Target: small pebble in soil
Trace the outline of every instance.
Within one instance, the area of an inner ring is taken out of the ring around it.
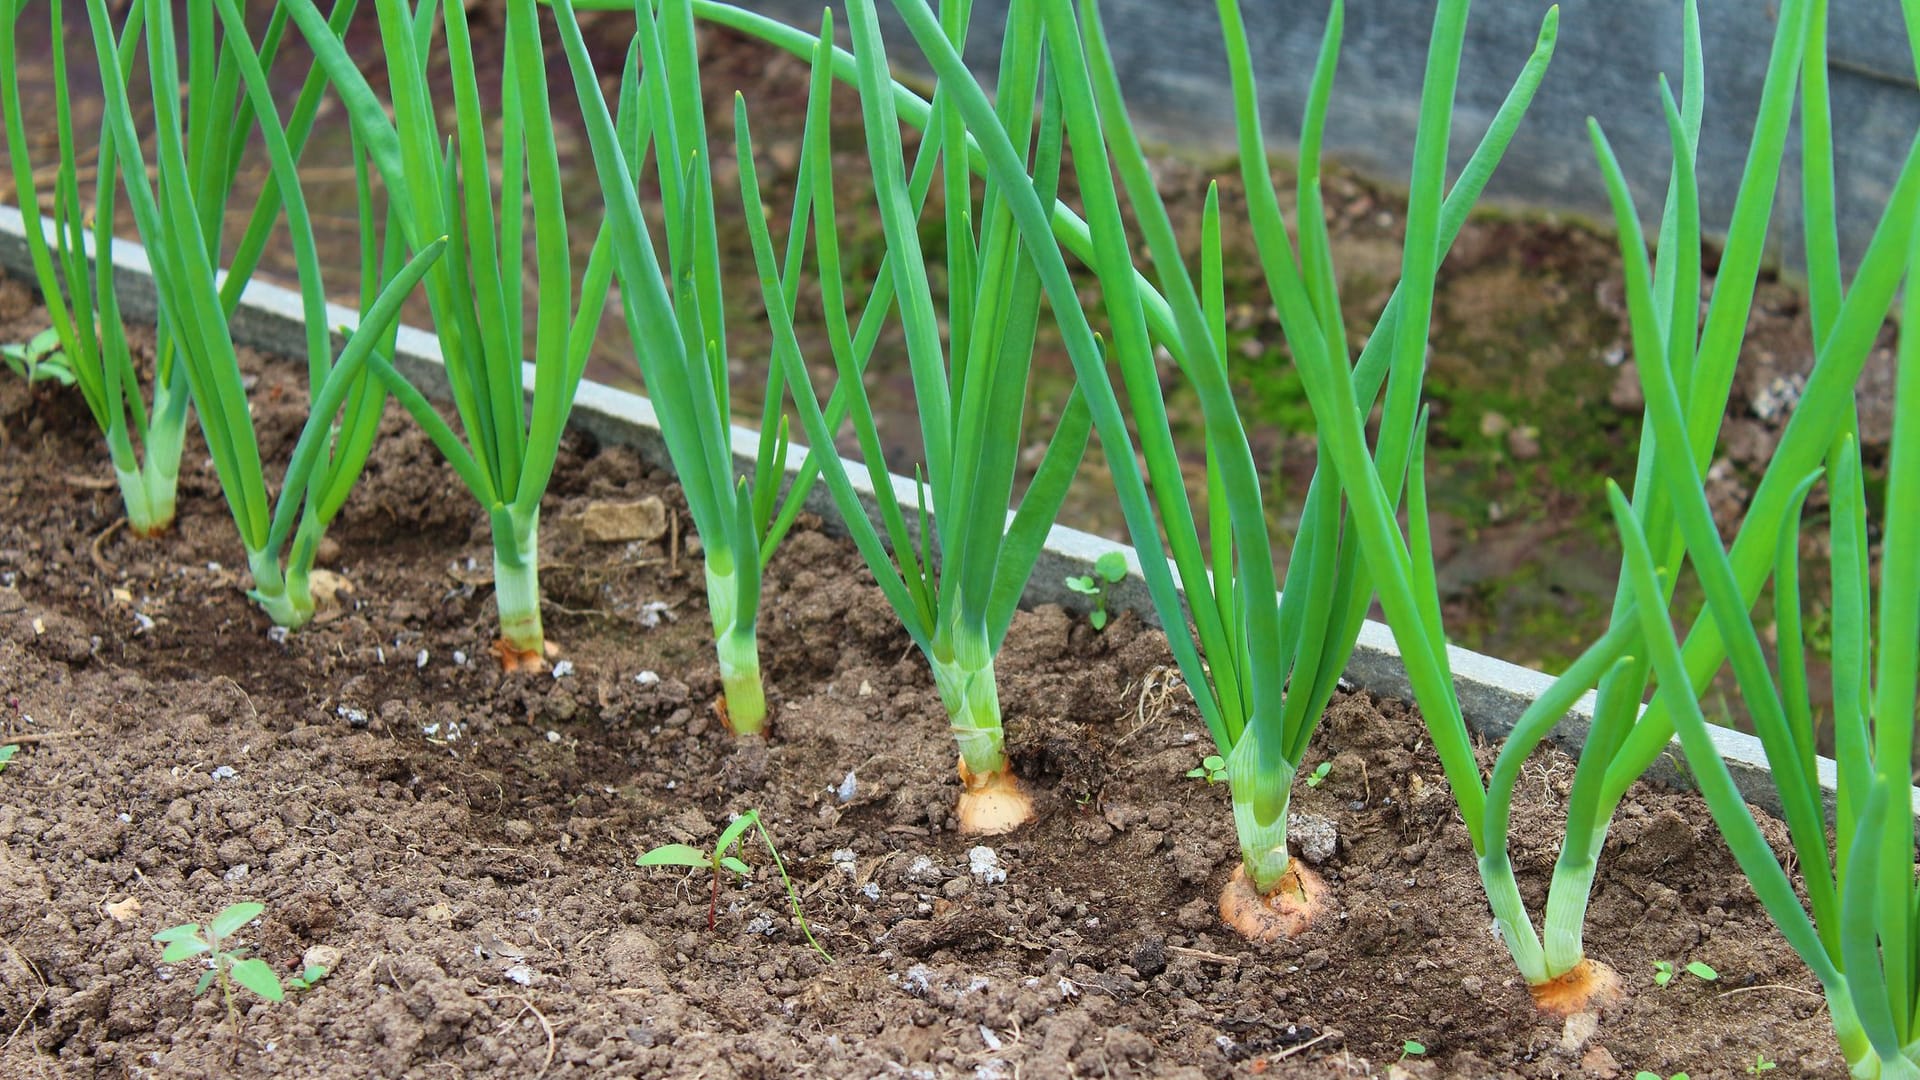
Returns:
[[[421,649],[417,652],[416,659],[416,668],[423,669],[427,666],[430,660],[430,652],[426,649]]]
[[[503,973],[507,979],[521,986],[530,986],[534,979],[535,971],[527,964],[516,964],[507,968]]]
[[[643,670],[634,676],[634,681],[642,687],[650,687],[659,684],[661,680],[659,675],[655,672],[650,670]]]
[[[663,617],[671,620],[672,616],[669,604],[659,601],[650,601],[643,604],[640,609],[638,621],[643,629],[653,629],[658,627]]]
[[[231,779],[237,776],[237,770],[228,765],[222,765],[213,769],[210,774],[213,780],[220,780]]]
[[[369,716],[364,710],[349,706],[343,705],[338,707],[336,711],[339,716],[347,721],[352,728],[365,728],[369,722]]]
[[[1333,822],[1323,817],[1308,813],[1289,813],[1287,829],[1288,836],[1300,857],[1311,865],[1317,866],[1324,863],[1336,853],[1338,846],[1338,832]]]
[[[558,744],[561,740],[561,736],[559,732],[555,730],[550,730],[545,733],[546,741],[552,744]]]
[[[839,802],[843,804],[849,802],[855,797],[857,790],[857,780],[855,772],[850,770],[836,789],[836,796]]]
[[[467,654],[461,650],[454,650],[452,653],[452,661],[457,666],[465,666],[467,662]]]
[[[247,877],[250,871],[250,865],[246,863],[238,863],[227,870],[223,876],[226,882],[238,882]]]
[[[856,872],[855,862],[856,854],[851,848],[836,849],[830,857],[838,870],[850,877],[854,876]]]
[[[931,884],[939,881],[941,877],[940,869],[931,857],[923,854],[916,856],[903,874],[905,881],[922,884]]]
[[[861,892],[869,901],[876,902],[880,899],[881,892],[880,887],[877,882],[869,882],[861,888]]]
[[[984,846],[975,846],[968,851],[969,872],[974,878],[987,885],[1002,883],[1007,880],[1007,872],[1000,866],[997,854],[992,848]]]
[[[552,677],[557,680],[572,675],[575,669],[574,663],[570,660],[560,660],[553,666]]]

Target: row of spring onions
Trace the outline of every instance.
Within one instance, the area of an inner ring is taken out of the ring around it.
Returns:
[[[249,594],[279,626],[299,626],[313,617],[312,566],[325,530],[361,473],[386,395],[365,370],[367,359],[397,318],[401,302],[438,255],[440,243],[428,243],[373,299],[336,361],[333,351],[320,266],[298,177],[296,149],[278,114],[262,57],[234,0],[191,6],[187,13],[187,79],[180,80],[180,54],[169,4],[148,5],[143,25],[130,19],[117,36],[103,0],[88,0],[92,36],[102,76],[107,128],[136,224],[152,262],[160,309],[161,340],[185,373],[200,425],[247,555],[253,586]],[[246,132],[256,127],[263,138],[274,178],[253,218],[261,239],[283,205],[295,255],[305,316],[312,409],[287,465],[277,501],[271,497],[228,319],[233,301],[224,296],[216,271],[227,202]],[[121,58],[143,36],[151,85],[157,184],[150,177]],[[295,118],[305,138],[323,83],[310,71]],[[267,37],[276,45],[285,21],[276,17]]]
[[[1708,606],[1683,650],[1666,611],[1681,553],[1649,537],[1644,516],[1614,487],[1608,494],[1627,555],[1625,571],[1661,690],[1647,711],[1657,731],[1675,729],[1717,825],[1775,923],[1822,984],[1834,1028],[1853,1077],[1920,1077],[1920,893],[1914,882],[1915,847],[1910,786],[1920,648],[1920,338],[1920,293],[1913,276],[1920,259],[1914,202],[1920,195],[1920,134],[1916,137],[1879,226],[1850,286],[1841,277],[1833,182],[1831,115],[1826,76],[1826,3],[1814,2],[1806,13],[1801,101],[1803,187],[1815,368],[1750,506],[1746,522],[1729,551],[1715,529],[1697,455],[1663,449],[1685,445],[1692,416],[1682,389],[1692,356],[1639,365],[1657,460],[1653,468]],[[1806,902],[1743,803],[1700,712],[1697,688],[1729,659],[1775,780]],[[1832,735],[1837,769],[1832,831],[1815,767],[1820,719],[1808,692],[1810,639],[1801,579],[1801,518],[1809,493],[1825,481],[1832,630]],[[1880,531],[1879,595],[1874,597],[1872,536],[1854,393],[1861,366],[1904,278],[1892,430]],[[1593,135],[1619,223],[1636,351],[1659,358],[1669,309],[1649,265],[1622,170],[1596,125]],[[1778,674],[1769,669],[1753,607],[1770,576]],[[1676,185],[1683,206],[1695,200],[1690,151],[1677,136],[1682,127],[1669,98],[1668,112],[1676,133]],[[1920,11],[1906,10],[1909,35],[1920,41]]]
[[[1841,437],[1856,432],[1852,390],[1898,287],[1920,179],[1910,156],[1850,291],[1841,288],[1825,84],[1825,3],[1807,2],[1783,6],[1754,138],[1704,325],[1699,322],[1701,229],[1693,168],[1702,115],[1697,14],[1688,8],[1686,103],[1665,99],[1676,165],[1662,219],[1659,261],[1648,273],[1642,307],[1633,310],[1634,350],[1641,378],[1649,383],[1647,416],[1632,501],[1635,522],[1665,567],[1675,568],[1691,546],[1687,509],[1660,479],[1684,467],[1694,476],[1706,468],[1724,414],[1766,240],[1768,218],[1793,108],[1795,75],[1802,80],[1802,203],[1809,241],[1809,286],[1814,299],[1816,368],[1766,476],[1756,491],[1731,553],[1741,596],[1756,601],[1780,544],[1795,542],[1800,482]],[[1521,907],[1497,908],[1500,928],[1524,971],[1545,973],[1543,1004],[1564,1009],[1581,1003],[1581,975],[1595,969],[1584,957],[1584,916],[1610,820],[1630,786],[1669,745],[1677,713],[1698,708],[1694,693],[1728,657],[1728,638],[1715,621],[1705,619],[1688,640],[1689,684],[1661,677],[1663,688],[1641,712],[1658,653],[1637,643],[1649,598],[1637,588],[1627,562],[1608,635],[1583,660],[1588,680],[1600,675],[1594,717],[1569,796],[1569,821],[1548,894],[1544,937],[1536,937]],[[1544,701],[1528,713],[1504,747],[1489,785],[1487,832],[1493,842],[1482,858],[1483,880],[1502,882],[1501,896],[1516,897],[1505,839],[1511,794],[1522,761],[1560,715]],[[1685,425],[1678,433],[1663,432],[1653,380],[1671,381]],[[1786,779],[1782,797],[1798,837],[1819,833],[1818,815],[1787,795],[1795,781]],[[1630,279],[1644,259],[1637,223],[1631,233],[1621,225]],[[1600,140],[1604,168],[1619,197],[1626,195],[1617,164]],[[1666,612],[1678,574],[1668,573],[1654,615]],[[1802,860],[1817,866],[1814,846],[1800,850]],[[1684,443],[1691,452],[1684,456],[1666,449]]]
[[[1123,501],[1145,526],[1131,528],[1164,626],[1188,628],[1159,537],[1163,529],[1190,606],[1192,632],[1170,635],[1177,658],[1227,765],[1243,865],[1221,900],[1223,916],[1250,936],[1271,937],[1302,930],[1320,904],[1319,887],[1288,855],[1285,824],[1292,786],[1309,741],[1357,639],[1372,592],[1353,545],[1339,545],[1343,524],[1340,490],[1330,470],[1315,475],[1289,565],[1289,589],[1276,599],[1264,504],[1226,373],[1217,199],[1210,197],[1204,223],[1199,287],[1196,291],[1124,108],[1095,8],[1083,5],[1080,26],[1070,4],[1048,2],[1024,13],[1044,27],[1080,174],[1094,259],[1113,324],[1113,346],[1152,478],[1152,490],[1131,487],[1118,467]],[[1317,153],[1344,15],[1333,5],[1309,101],[1300,173],[1305,281],[1295,281],[1318,348],[1347,351],[1324,223],[1318,212]],[[1173,352],[1198,391],[1207,422],[1209,542],[1203,545],[1184,489],[1152,353],[1156,336]],[[1449,243],[1514,131],[1550,57],[1555,23],[1549,18],[1535,53],[1465,174],[1465,180],[1444,207]],[[1370,403],[1383,380],[1409,299],[1403,285],[1350,378]],[[1153,254],[1165,299],[1139,289],[1106,156],[1109,149]],[[1417,387],[1383,423],[1382,430],[1411,428]],[[1411,439],[1383,447],[1393,477],[1403,476]],[[902,4],[910,28],[928,50],[928,12]],[[1150,303],[1170,304],[1173,332],[1151,333]],[[957,55],[930,48],[936,71],[955,78]],[[1225,11],[1230,43],[1239,31],[1237,12]],[[1113,436],[1101,428],[1112,459]],[[1272,220],[1284,245],[1284,225]]]
[[[111,260],[102,258],[89,271],[87,245],[104,252],[110,246],[121,168],[115,139],[104,128],[92,144],[76,141],[68,84],[64,4],[46,4],[51,52],[57,161],[51,191],[53,244],[48,244],[18,85],[17,30],[29,0],[8,0],[0,9],[0,106],[31,260],[65,364],[105,438],[130,531],[142,537],[166,531],[174,521],[178,475],[191,397],[187,363],[180,360],[173,327],[163,321],[155,351],[151,404],[145,400],[114,290]],[[235,66],[215,64],[210,42],[190,68],[186,126],[194,139],[187,160],[205,238],[216,255],[251,122],[252,102],[242,97]],[[223,311],[230,317],[264,250],[280,206],[272,185],[253,210],[218,293]],[[296,157],[310,130],[325,86],[322,79],[307,78],[287,125],[288,140]],[[135,0],[126,12],[115,64],[120,83],[130,79],[145,18],[146,0]],[[284,33],[284,16],[274,15],[258,49],[261,65],[270,69]],[[97,146],[92,204],[82,201],[80,154],[86,146]],[[338,3],[329,24],[339,33],[351,16],[353,2]]]
[[[540,506],[611,283],[614,258],[604,227],[592,247],[576,301],[560,172],[535,0],[508,3],[499,114],[491,117],[482,104],[464,5],[380,0],[375,4],[392,98],[391,116],[311,0],[285,0],[282,6],[298,25],[347,110],[355,138],[377,170],[406,249],[422,253],[446,236],[447,254],[430,268],[424,282],[465,442],[383,356],[374,355],[368,364],[425,431],[490,517],[500,636],[494,650],[508,670],[543,668],[549,650],[541,618],[538,570]],[[529,201],[536,251],[531,406],[524,390],[525,309],[523,255]],[[453,131],[442,131],[443,102],[435,102],[429,71],[436,17],[443,22],[451,78]],[[485,137],[497,118],[501,141],[498,191]]]
[[[1314,484],[1291,564],[1304,578],[1285,601],[1274,599],[1270,541],[1250,454],[1226,381],[1219,281],[1217,203],[1208,215],[1201,291],[1194,291],[1125,114],[1094,12],[1087,10],[1089,51],[1099,71],[1100,87],[1083,64],[1057,64],[1067,130],[1087,140],[1075,160],[1104,162],[1102,119],[1112,126],[1122,174],[1166,266],[1171,304],[1133,269],[1106,164],[1091,165],[1084,180],[1089,225],[1057,203],[1039,202],[1037,211],[1066,247],[1095,265],[1116,316],[1113,349],[1127,383],[1160,510],[1158,523],[1129,453],[1111,449],[1131,445],[1117,406],[1101,427],[1148,583],[1165,626],[1188,626],[1159,537],[1164,528],[1192,605],[1193,633],[1172,635],[1172,646],[1229,767],[1244,867],[1222,902],[1247,932],[1265,937],[1299,929],[1316,904],[1287,854],[1284,830],[1291,785],[1316,723],[1353,648],[1371,593],[1353,547],[1341,553],[1339,488],[1327,481]],[[1207,416],[1211,545],[1203,546],[1183,488],[1152,357],[1152,340],[1166,344],[1199,385]],[[902,3],[907,23],[971,124],[972,162],[1006,185],[1023,162],[1004,121],[993,115],[937,19],[921,5]],[[1516,128],[1551,56],[1555,22],[1550,14],[1535,52],[1434,224],[1450,244]],[[836,76],[861,83],[863,102],[885,96],[932,139],[941,133],[931,108],[896,84],[889,88],[865,75],[859,55],[827,54],[823,40],[723,5],[706,3],[702,12],[795,51],[813,43],[816,75],[832,62]],[[1306,218],[1307,282],[1300,289],[1316,336],[1346,349],[1322,221],[1312,212]],[[1318,207],[1314,148],[1323,122],[1342,12],[1335,4],[1311,96],[1302,163],[1302,206]],[[1407,300],[1396,294],[1352,377],[1373,401],[1397,348],[1408,347],[1396,332]],[[1050,43],[1054,56],[1077,56],[1082,50],[1070,7],[1025,5],[1010,12],[1009,26],[1066,36]],[[1396,396],[1405,416],[1385,426],[1403,431],[1381,472],[1398,480],[1417,442],[1410,436],[1418,387]],[[1084,337],[1075,358],[1084,389],[1097,377],[1092,403],[1113,395],[1103,366],[1089,361],[1106,353],[1101,342]],[[1252,91],[1249,71],[1242,114],[1251,114]],[[1269,235],[1286,235],[1275,208]],[[1228,20],[1230,43],[1240,24],[1236,15]],[[1004,154],[1002,173],[992,171],[996,153]],[[1222,582],[1216,594],[1207,555]]]

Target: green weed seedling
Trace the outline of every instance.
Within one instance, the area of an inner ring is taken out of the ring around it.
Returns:
[[[264,911],[264,905],[256,902],[243,902],[226,907],[204,925],[192,923],[171,927],[153,935],[153,941],[166,945],[161,962],[172,964],[205,955],[207,967],[193,990],[196,997],[206,992],[215,981],[219,983],[229,1019],[237,1033],[239,1027],[239,1014],[234,999],[233,983],[237,983],[266,1000],[276,1002],[284,999],[285,991],[280,979],[269,964],[255,957],[246,956],[246,949],[229,947],[230,938]]]
[[[1659,961],[1654,964],[1655,972],[1654,981],[1657,986],[1664,987],[1668,986],[1678,973],[1682,970],[1705,982],[1716,982],[1719,978],[1718,972],[1709,965],[1698,961],[1689,962],[1682,968],[1677,969],[1673,962]]]
[[[1408,1040],[1403,1043],[1401,1056],[1396,1063],[1403,1062],[1409,1057],[1417,1057],[1425,1055],[1427,1049],[1423,1043],[1413,1040]]]
[[[1755,1075],[1778,1068],[1777,1063],[1767,1057],[1764,1052],[1756,1053],[1756,1060],[1746,1068],[1746,1073]]]
[[[1224,782],[1228,777],[1226,760],[1221,756],[1216,754],[1207,756],[1200,765],[1188,771],[1185,775],[1189,778],[1204,779],[1210,784]]]
[[[295,991],[305,991],[311,989],[330,974],[330,969],[322,965],[306,965],[296,974],[284,980],[285,988]]]
[[[1674,1073],[1671,1077],[1663,1078],[1660,1074],[1650,1071],[1643,1070],[1636,1072],[1634,1080],[1690,1080],[1689,1074],[1685,1072]]]
[[[1307,786],[1316,788],[1325,780],[1332,770],[1332,761],[1327,761],[1322,763],[1311,772],[1306,779]]]
[[[0,771],[4,771],[6,767],[11,761],[17,753],[19,748],[18,744],[8,744],[0,747]]]
[[[802,909],[798,894],[770,837],[756,810],[750,810],[735,819],[722,833],[711,851],[704,851],[691,845],[676,843],[660,845],[639,856],[636,864],[643,867],[676,866],[710,870],[712,874],[712,890],[709,911],[709,931],[717,927],[717,906],[723,871],[730,871],[742,877],[751,877],[752,870],[745,862],[729,853],[742,843],[750,829],[758,831],[781,878],[795,919],[811,947],[830,963],[833,959],[814,937]]]
[[[1093,574],[1067,577],[1064,583],[1073,591],[1093,598],[1094,608],[1088,617],[1089,624],[1096,630],[1103,629],[1109,618],[1106,606],[1107,593],[1110,587],[1125,579],[1126,573],[1125,557],[1118,551],[1110,551],[1096,559]]]
[[[17,375],[31,384],[46,381],[58,382],[61,386],[70,387],[75,384],[75,375],[63,350],[56,329],[48,328],[24,343],[0,345],[0,360]]]

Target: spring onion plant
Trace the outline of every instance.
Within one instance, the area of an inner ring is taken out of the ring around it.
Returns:
[[[284,6],[305,36],[345,106],[355,137],[377,169],[408,249],[420,251],[443,235],[449,238],[446,256],[427,273],[425,285],[465,443],[419,392],[378,355],[368,362],[437,446],[490,517],[500,636],[494,649],[508,670],[539,669],[549,653],[539,610],[538,547],[540,501],[551,477],[565,425],[610,287],[614,259],[604,227],[593,245],[576,299],[540,28],[534,0],[508,2],[499,111],[482,103],[464,5],[382,0],[375,4],[392,98],[391,115],[339,40],[328,32],[312,0],[285,0]],[[529,202],[535,250],[530,407],[523,389],[527,310],[523,266]],[[435,101],[430,64],[438,43],[446,49],[452,101]],[[486,134],[497,122],[500,135],[498,188]],[[436,43],[435,20],[443,18],[444,40]]]
[[[184,368],[203,433],[244,546],[254,584],[249,594],[279,626],[299,626],[313,617],[312,566],[323,532],[361,472],[376,429],[385,394],[363,369],[375,344],[388,332],[403,299],[438,255],[440,244],[426,244],[368,306],[336,361],[328,328],[323,281],[289,135],[278,116],[272,87],[236,0],[189,7],[187,18],[187,81],[180,80],[180,56],[169,4],[155,4],[146,10],[145,40],[154,114],[157,185],[151,181],[119,56],[142,29],[129,23],[117,42],[103,0],[89,0],[88,11],[103,83],[106,120],[133,215],[153,267],[163,333]],[[228,85],[244,84],[252,118],[265,143],[275,185],[262,203],[281,202],[284,208],[299,274],[307,340],[311,410],[288,464],[277,500],[271,498],[215,263],[236,146],[234,117],[210,107],[210,101],[237,99]],[[183,115],[179,88],[184,85],[192,102]],[[216,57],[216,21],[224,30]]]
[[[1651,388],[1632,500],[1634,518],[1661,565],[1675,569],[1692,546],[1679,498],[1658,479],[1689,460],[1693,476],[1710,463],[1746,327],[1792,113],[1797,76],[1802,76],[1803,203],[1818,362],[1770,469],[1758,487],[1731,554],[1742,596],[1756,600],[1801,496],[1800,481],[1836,446],[1834,440],[1857,430],[1851,391],[1898,285],[1920,180],[1911,155],[1850,291],[1841,289],[1825,85],[1825,4],[1809,1],[1783,5],[1753,138],[1704,324],[1699,321],[1701,231],[1693,158],[1701,122],[1701,65],[1697,16],[1687,9],[1685,104],[1664,96],[1676,167],[1669,183],[1659,247],[1632,320],[1635,362],[1643,381],[1668,379],[1678,396],[1685,429],[1668,434],[1658,424],[1659,395]],[[1628,788],[1669,745],[1677,709],[1698,707],[1688,687],[1703,687],[1729,653],[1718,622],[1704,619],[1688,640],[1689,684],[1662,677],[1663,688],[1641,712],[1657,657],[1638,637],[1648,598],[1635,587],[1630,565],[1624,565],[1610,631],[1563,679],[1555,700],[1536,703],[1508,739],[1489,783],[1481,867],[1502,933],[1542,1006],[1560,1011],[1582,1007],[1592,992],[1610,993],[1607,971],[1584,956],[1583,923],[1598,860],[1613,815]],[[1599,677],[1593,721],[1569,795],[1567,831],[1548,891],[1544,935],[1536,935],[1514,888],[1506,840],[1511,796],[1522,763],[1578,692]],[[1645,259],[1637,224],[1621,228],[1630,276]],[[1655,612],[1666,612],[1676,574],[1668,573]],[[1603,152],[1610,183],[1619,186],[1619,165]]]
[[[174,520],[178,474],[190,400],[187,364],[177,359],[179,341],[171,325],[161,324],[149,403],[145,400],[114,291],[111,259],[102,258],[90,268],[87,251],[110,249],[121,166],[114,138],[103,131],[96,140],[78,140],[73,125],[66,53],[65,4],[46,3],[51,54],[56,150],[51,195],[53,242],[41,217],[39,178],[29,154],[26,119],[18,90],[17,29],[28,0],[9,0],[0,6],[0,106],[28,250],[65,366],[104,435],[130,530],[141,537],[168,530]],[[189,150],[188,165],[211,258],[217,258],[228,205],[251,125],[252,103],[241,96],[235,64],[215,61],[209,44],[200,63],[189,65],[184,124],[199,140]],[[272,185],[256,205],[218,294],[223,311],[230,316],[259,259],[280,206]],[[325,83],[315,74],[306,80],[288,123],[288,139],[296,156],[311,127]],[[130,79],[145,18],[145,0],[136,0],[128,9],[114,64],[121,82]],[[271,69],[284,32],[285,16],[275,13],[259,47],[261,66]],[[83,200],[81,154],[97,145],[92,201]],[[351,17],[354,2],[336,3],[330,23],[337,34]]]
[[[786,457],[787,429],[780,411],[785,381],[778,364],[770,366],[758,451],[750,477],[736,477],[733,467],[724,295],[712,177],[693,17],[686,2],[633,5],[639,32],[622,81],[622,113],[635,121],[615,127],[584,49],[568,48],[581,94],[590,96],[586,111],[590,140],[609,208],[608,224],[617,247],[623,305],[642,376],[656,406],[667,446],[703,547],[707,592],[723,687],[722,715],[736,735],[760,736],[768,719],[756,631],[762,570],[799,510],[804,490],[781,506],[777,499]],[[667,262],[662,266],[639,208],[636,186],[649,150],[653,150],[663,207]],[[557,10],[565,41],[578,36],[575,15],[563,5]]]
[[[630,0],[591,0],[565,8],[563,25],[574,24],[573,8],[633,11],[643,32],[636,49],[649,52],[668,101],[648,92],[640,119],[656,144],[667,131],[681,146],[667,153],[683,161],[685,170],[663,170],[658,178],[663,195],[685,209],[666,209],[668,279],[698,282],[691,294],[655,291],[651,275],[636,285],[623,277],[623,294],[645,295],[654,307],[628,305],[629,328],[636,342],[656,341],[636,353],[643,377],[656,399],[680,404],[661,410],[661,424],[707,551],[709,605],[720,655],[728,723],[737,734],[756,734],[765,720],[764,692],[759,676],[757,631],[758,577],[799,514],[833,448],[813,447],[778,502],[780,469],[786,460],[788,426],[778,408],[785,392],[785,365],[770,364],[755,463],[750,475],[736,479],[714,449],[726,444],[729,417],[723,326],[712,313],[721,310],[717,263],[711,251],[713,206],[703,109],[693,107],[700,87],[691,20],[706,7],[704,0],[641,7]],[[809,100],[783,272],[783,303],[790,309],[797,301],[816,176],[814,131],[825,130],[828,96],[822,89]],[[895,288],[891,253],[885,255],[850,340],[855,369],[864,370],[885,325]],[[907,187],[917,214],[928,198],[941,143],[938,129],[922,140]],[[839,430],[853,402],[845,385],[835,388],[824,410],[827,430]],[[836,50],[813,70],[816,84],[831,72],[852,81],[851,56]],[[761,26],[790,32],[806,42],[799,54],[811,60],[819,39],[756,15]],[[612,222],[624,247],[641,248],[624,212]],[[679,313],[695,300],[711,325],[683,321]],[[671,326],[682,327],[680,345],[647,336]],[[705,355],[712,370],[703,376],[687,360]],[[639,169],[627,145],[626,177],[636,179]],[[602,166],[603,184],[621,180],[617,172]],[[686,251],[682,234],[693,236],[702,246]],[[596,155],[614,142],[607,136],[594,144]],[[752,514],[740,513],[737,501],[744,495]],[[842,55],[848,62],[844,69],[833,64]],[[630,220],[644,225],[636,207]]]
[[[1661,688],[1647,711],[1655,732],[1677,728],[1687,761],[1729,846],[1773,920],[1822,984],[1840,1045],[1854,1077],[1920,1077],[1920,951],[1916,950],[1915,854],[1910,781],[1920,657],[1920,339],[1920,294],[1912,275],[1920,263],[1920,229],[1915,229],[1920,134],[1916,137],[1879,227],[1849,286],[1841,277],[1835,221],[1830,107],[1825,76],[1826,4],[1813,2],[1805,14],[1802,103],[1803,185],[1815,367],[1730,551],[1722,545],[1703,486],[1700,458],[1685,451],[1691,419],[1682,388],[1685,360],[1640,365],[1657,460],[1653,468],[1708,606],[1682,649],[1666,610],[1679,553],[1657,549],[1641,516],[1616,487],[1608,495],[1627,553],[1626,572]],[[1804,884],[1805,906],[1735,787],[1698,707],[1697,690],[1723,661],[1730,661],[1766,755],[1789,832],[1792,861]],[[1831,836],[1816,767],[1816,733],[1822,724],[1809,697],[1807,625],[1799,565],[1802,509],[1810,490],[1824,479],[1827,494],[1836,798]],[[1892,439],[1882,511],[1878,599],[1874,599],[1869,506],[1859,448],[1854,390],[1862,362],[1904,276]],[[1620,166],[1596,125],[1594,138],[1619,223],[1636,352],[1660,356],[1663,308]],[[1770,671],[1753,607],[1769,576],[1778,659]],[[1692,201],[1691,161],[1677,153],[1682,201]],[[1909,35],[1920,41],[1920,14],[1908,8]]]
[[[977,201],[963,137],[968,121],[953,98],[936,92],[928,131],[939,130],[947,304],[942,314],[933,302],[876,13],[870,3],[856,3],[849,18],[869,156],[912,372],[926,462],[916,543],[896,503],[881,499],[884,546],[837,459],[822,462],[830,488],[877,580],[930,666],[960,751],[959,769],[965,788],[958,813],[962,831],[999,833],[1028,818],[1031,804],[1010,773],[993,662],[1045,538],[1087,444],[1091,424],[1081,393],[1072,393],[1015,513],[1008,515],[1022,439],[1021,423],[1043,294],[1031,241],[1023,237],[1011,205],[1017,195],[1052,202],[1060,174],[1064,129],[1058,83],[1044,76],[1039,36],[1020,33],[1017,10],[1002,46],[995,124],[1021,132],[1014,170],[989,175]],[[814,158],[814,228],[828,335],[842,386],[852,394],[854,426],[870,471],[886,471],[848,328],[825,130]],[[811,442],[826,447],[834,442],[806,378],[767,232],[754,227],[756,261],[774,322],[775,342]],[[970,29],[965,4],[944,9],[936,34],[956,49]],[[749,224],[760,221],[758,184],[743,135],[739,146]],[[815,56],[814,95],[826,107],[830,18]],[[746,131],[745,103],[736,102],[736,128]],[[1036,130],[1032,103],[1043,100]]]

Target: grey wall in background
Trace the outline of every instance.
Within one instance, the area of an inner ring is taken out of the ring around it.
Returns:
[[[1656,78],[1681,79],[1682,7],[1680,0],[1567,0],[1561,5],[1559,42],[1552,65],[1526,121],[1488,191],[1503,202],[1610,217],[1584,123],[1589,114],[1600,120],[1631,179],[1643,213],[1652,223],[1664,193],[1669,155]],[[1920,123],[1920,93],[1897,0],[1832,0],[1830,55],[1844,251],[1850,264],[1864,248]],[[1103,13],[1136,122],[1161,142],[1189,152],[1230,153],[1232,116],[1215,6],[1208,0],[1104,0]],[[1403,185],[1410,161],[1432,4],[1427,0],[1350,0],[1327,140],[1328,153],[1371,176]],[[1777,0],[1701,0],[1707,96],[1699,164],[1704,220],[1715,233],[1725,228],[1744,160],[1774,29]],[[1325,0],[1242,0],[1262,93],[1262,110],[1275,150],[1290,151],[1327,12]],[[1548,4],[1530,0],[1481,0],[1469,18],[1452,162],[1463,162],[1527,58]],[[967,55],[977,71],[991,72],[1005,20],[1006,0],[977,0]],[[1790,152],[1776,217],[1798,264],[1797,142]],[[745,0],[747,5],[798,24],[818,27],[819,0]],[[880,4],[894,62],[905,71],[925,69],[885,0]]]

